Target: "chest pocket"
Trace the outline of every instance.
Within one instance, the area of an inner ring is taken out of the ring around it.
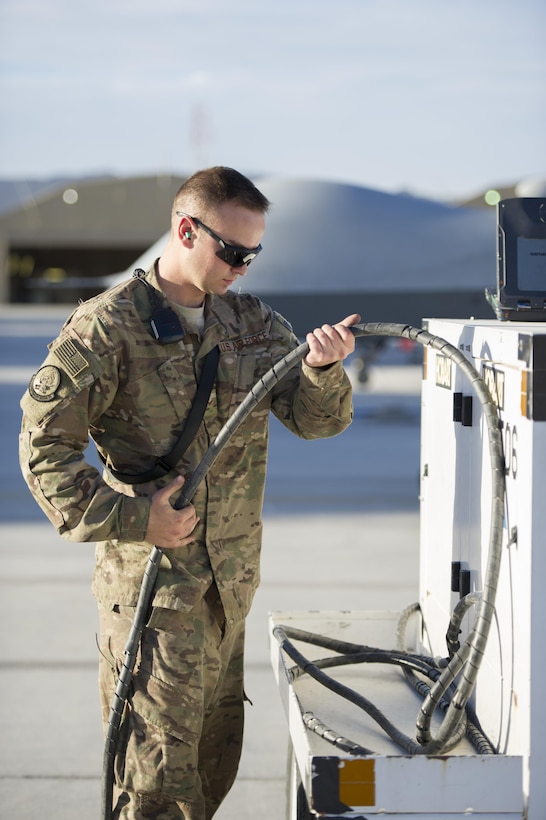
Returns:
[[[257,382],[273,365],[274,361],[265,345],[256,345],[241,350],[236,353],[234,363],[230,413],[234,412]]]
[[[178,436],[181,427],[188,415],[196,388],[195,380],[190,363],[186,364],[180,360],[169,360],[158,364],[152,369],[129,382],[120,393],[116,402],[109,410],[109,431],[113,432],[117,428],[118,437],[151,444],[152,452],[163,453],[169,450]]]
[[[197,386],[191,363],[175,362],[170,360],[163,363],[158,367],[157,372],[163,388],[170,399],[177,419],[182,422],[186,419],[196,392]]]

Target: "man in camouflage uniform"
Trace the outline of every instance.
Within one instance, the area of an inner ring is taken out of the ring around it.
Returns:
[[[258,583],[269,412],[273,412],[289,430],[306,439],[337,435],[350,424],[352,410],[350,384],[340,362],[355,348],[350,326],[360,319],[355,315],[334,326],[325,325],[307,336],[310,353],[254,409],[225,446],[187,507],[174,507],[185,477],[193,474],[212,441],[258,379],[299,343],[286,321],[255,297],[228,291],[260,249],[269,202],[248,179],[232,169],[217,167],[192,175],[175,196],[168,247],[152,268],[79,306],[49,348],[49,355],[22,398],[23,420],[20,444],[21,467],[34,497],[62,536],[76,542],[97,541],[93,589],[99,605],[101,628],[100,690],[106,724],[144,570],[153,544],[161,548],[162,557],[151,610],[142,639],[118,746],[114,818],[211,819],[235,779],[242,745],[244,624]],[[135,483],[174,448],[195,396],[204,357],[215,345],[220,349],[216,380],[197,433],[174,470],[143,483]],[[159,309],[173,310],[183,330],[179,341],[161,329]],[[90,434],[106,467],[102,475],[83,458]]]

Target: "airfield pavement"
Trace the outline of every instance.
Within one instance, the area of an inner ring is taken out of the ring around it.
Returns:
[[[355,420],[345,434],[328,441],[302,442],[289,434],[276,422],[272,423],[268,478],[265,501],[262,582],[248,620],[245,690],[253,704],[247,708],[245,745],[238,780],[216,817],[222,820],[278,820],[285,818],[285,790],[288,729],[269,658],[268,612],[272,610],[397,610],[416,600],[418,581],[418,537],[420,366],[396,363],[396,357],[373,368],[367,385],[355,385]],[[0,462],[0,603],[2,619],[0,650],[0,818],[15,820],[95,820],[99,819],[103,744],[96,684],[96,614],[90,587],[93,562],[93,545],[64,543],[38,509],[19,474],[17,440],[20,421],[19,399],[69,309],[65,306],[0,308],[0,443],[3,453]]]

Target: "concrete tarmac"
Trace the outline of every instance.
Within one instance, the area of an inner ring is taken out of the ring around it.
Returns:
[[[396,363],[396,354],[373,369],[367,385],[355,385],[355,420],[347,432],[329,441],[302,442],[273,420],[264,516],[262,582],[248,620],[245,688],[253,705],[248,705],[245,744],[238,780],[216,817],[220,820],[282,820],[286,816],[285,801],[288,729],[269,659],[268,612],[301,610],[356,611],[399,609],[416,600],[418,580],[418,534],[420,367]],[[0,818],[15,820],[99,820],[103,744],[96,683],[97,655],[97,620],[90,585],[94,561],[92,544],[71,544],[60,538],[38,509],[20,475],[17,457],[17,438],[20,421],[19,400],[31,376],[45,356],[45,344],[55,337],[68,310],[64,308],[0,308],[0,443],[3,455],[0,465],[0,602],[3,629],[0,634],[0,727]]]

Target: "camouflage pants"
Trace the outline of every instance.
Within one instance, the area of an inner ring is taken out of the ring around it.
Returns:
[[[227,625],[217,591],[214,587],[190,613],[154,608],[143,634],[129,699],[121,726],[116,762],[115,817],[125,820],[148,818],[155,820],[210,820],[234,782],[241,753],[243,728],[243,662],[244,622]],[[106,726],[133,614],[133,608],[117,606],[110,608],[99,605],[101,654],[99,680],[104,725]]]

